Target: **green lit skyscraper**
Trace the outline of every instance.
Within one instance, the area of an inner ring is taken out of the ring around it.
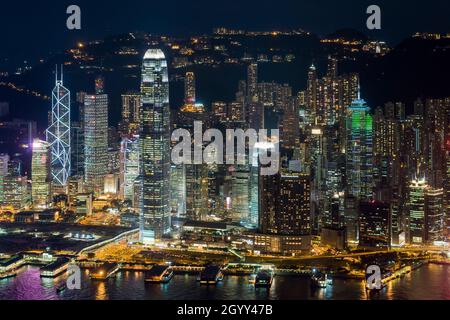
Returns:
[[[141,140],[141,171],[142,181],[141,222],[141,241],[146,244],[151,244],[170,231],[170,118],[168,66],[164,53],[158,49],[149,49],[145,54],[142,67],[141,98],[142,107],[141,112],[140,136]]]
[[[346,129],[347,134],[346,155],[346,166],[347,188],[347,194],[355,197],[361,200],[366,200],[372,198],[373,178],[373,119],[369,108],[363,99],[357,98],[347,110]]]
[[[368,200],[372,198],[373,180],[373,119],[370,110],[365,101],[359,97],[347,108],[346,123],[346,191],[344,222],[347,229],[347,237],[350,243],[358,240],[358,202]]]

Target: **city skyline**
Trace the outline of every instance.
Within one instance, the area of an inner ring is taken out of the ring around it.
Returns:
[[[284,29],[274,29],[269,22],[262,31],[220,26],[208,33],[196,33],[194,27],[186,37],[135,32],[97,38],[103,28],[97,28],[90,41],[80,40],[62,53],[50,54],[38,63],[23,64],[14,71],[0,71],[0,299],[109,300],[131,299],[198,300],[345,300],[450,300],[447,275],[450,262],[450,91],[445,79],[450,69],[450,31],[410,29],[400,44],[393,46],[381,39],[345,29],[319,38],[308,30],[289,27],[289,14]],[[226,12],[252,9],[230,3]],[[345,3],[340,9],[344,16],[355,10]],[[268,8],[265,3],[254,9],[256,13]],[[364,10],[360,18],[365,22],[367,15]]]

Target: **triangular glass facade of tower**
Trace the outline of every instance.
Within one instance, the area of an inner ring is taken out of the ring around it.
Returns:
[[[61,72],[61,79],[58,79],[58,72],[56,69],[56,82],[55,87],[52,92],[52,110],[50,122],[50,125],[46,133],[48,143],[49,143],[51,154],[51,171],[52,181],[55,186],[67,186],[67,182],[69,177],[71,168],[70,133],[70,92],[63,84],[63,76]]]

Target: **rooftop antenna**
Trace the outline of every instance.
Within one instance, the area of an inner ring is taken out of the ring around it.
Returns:
[[[63,84],[63,64],[61,64],[61,84]]]

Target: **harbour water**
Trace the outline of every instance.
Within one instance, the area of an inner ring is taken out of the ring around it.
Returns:
[[[333,285],[325,289],[312,289],[310,285],[310,279],[306,277],[286,276],[276,276],[271,289],[257,288],[249,284],[248,277],[236,276],[226,276],[223,281],[216,286],[200,286],[195,275],[177,275],[167,284],[145,284],[143,272],[119,272],[116,277],[104,282],[90,281],[87,271],[83,273],[81,290],[66,290],[57,294],[57,288],[60,284],[65,282],[65,275],[55,279],[40,279],[39,269],[34,267],[27,267],[22,269],[16,278],[0,280],[0,300],[168,300],[276,300],[280,299],[289,300],[353,300],[368,299],[362,282],[357,280],[335,279]],[[450,266],[429,264],[399,279],[392,281],[382,292],[370,298],[375,299],[404,300],[450,300]]]

